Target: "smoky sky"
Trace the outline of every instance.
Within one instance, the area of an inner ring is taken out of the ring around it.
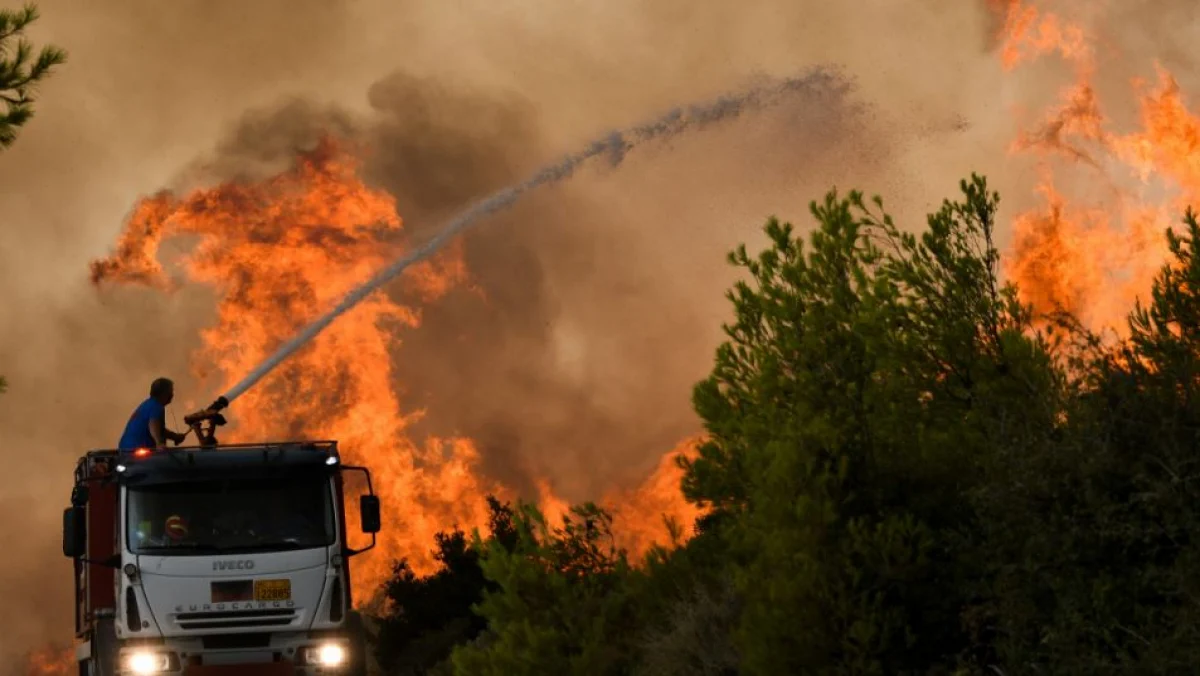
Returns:
[[[0,538],[8,544],[0,570],[0,593],[17,622],[0,621],[0,660],[70,634],[70,564],[59,555],[60,521],[74,460],[85,449],[111,445],[152,378],[166,373],[178,380],[178,408],[208,403],[194,376],[200,330],[213,324],[214,299],[208,289],[187,287],[172,295],[132,287],[97,291],[88,284],[88,261],[108,255],[136,199],[159,191],[271,175],[326,132],[361,142],[367,181],[395,195],[406,236],[418,240],[464,205],[605,132],[642,121],[684,102],[706,100],[760,76],[787,77],[826,62],[843,67],[863,108],[791,104],[633,153],[618,170],[591,167],[565,184],[538,192],[465,237],[466,267],[482,295],[459,289],[423,309],[422,326],[405,332],[395,351],[395,386],[404,406],[428,411],[414,434],[462,434],[477,440],[487,473],[525,491],[532,476],[545,476],[569,500],[636,483],[678,439],[699,429],[689,404],[691,386],[706,374],[730,309],[722,294],[736,276],[723,257],[736,244],[762,245],[760,226],[772,214],[808,227],[807,204],[832,187],[882,193],[901,222],[916,226],[973,169],[987,174],[1012,210],[1031,181],[1029,165],[1007,159],[1014,101],[1053,94],[1061,72],[1010,78],[993,56],[996,21],[985,2],[886,0],[870,7],[805,0],[636,0],[404,1],[266,0],[260,2],[43,0],[34,41],[52,40],[70,52],[70,62],[41,90],[37,115],[13,148],[0,155],[0,370],[11,384],[0,400],[0,437],[8,463],[0,487]],[[1138,50],[1161,43],[1181,65],[1188,59],[1182,23],[1164,22],[1164,8],[1187,14],[1182,3],[1131,2],[1113,31]],[[388,291],[408,302],[401,285]]]

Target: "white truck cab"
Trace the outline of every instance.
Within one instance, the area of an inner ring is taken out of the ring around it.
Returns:
[[[372,547],[380,527],[380,509],[366,468],[343,466],[335,442],[296,442],[121,452],[93,450],[78,461],[71,507],[64,512],[64,554],[74,560],[76,576],[76,656],[81,674],[101,676],[136,674],[191,675],[224,674],[365,675],[366,647],[361,622],[351,605],[350,559]],[[357,551],[348,547],[343,478],[347,472],[361,472],[367,480],[359,501],[360,529],[371,536],[371,545]]]

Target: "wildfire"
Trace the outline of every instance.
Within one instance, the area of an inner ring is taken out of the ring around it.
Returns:
[[[603,501],[612,507],[614,514],[614,530],[618,545],[626,549],[635,557],[647,551],[655,544],[667,546],[677,537],[680,542],[690,539],[692,525],[702,512],[698,507],[681,499],[680,487],[683,473],[675,461],[680,454],[692,460],[698,456],[697,449],[703,438],[698,437],[685,440],[662,458],[652,475],[640,486],[632,490],[614,492]],[[672,533],[670,528],[678,528],[678,533]],[[673,524],[669,528],[668,520]]]
[[[395,250],[380,241],[403,227],[393,197],[365,186],[357,176],[358,164],[348,150],[329,140],[301,156],[290,170],[259,183],[227,183],[180,197],[162,193],[137,204],[113,257],[92,264],[92,280],[137,283],[161,289],[177,288],[155,256],[165,238],[194,235],[200,239],[180,263],[187,282],[213,287],[219,300],[214,324],[202,333],[203,346],[194,357],[194,371],[203,379],[220,378],[213,388],[224,390],[266,357],[274,349],[380,267]],[[392,557],[408,556],[417,570],[430,566],[433,534],[453,523],[483,524],[486,506],[479,497],[494,488],[473,471],[478,458],[472,443],[461,439],[430,439],[421,446],[404,433],[413,416],[401,412],[392,378],[391,353],[403,330],[419,325],[419,313],[378,294],[358,305],[238,401],[230,441],[288,438],[336,438],[349,462],[369,465],[379,484],[387,527],[380,535],[380,555],[362,557],[355,585],[369,595],[387,575]],[[435,262],[414,267],[404,280],[430,301],[466,277],[459,253],[452,251]]]
[[[1073,67],[1075,81],[1063,87],[1060,102],[1035,128],[1025,131],[1012,146],[1013,153],[1034,153],[1040,160],[1043,178],[1038,190],[1046,206],[1015,217],[1013,249],[1004,270],[1017,284],[1023,300],[1041,312],[1068,310],[1093,329],[1126,333],[1125,317],[1137,298],[1146,299],[1155,274],[1167,258],[1164,231],[1175,226],[1187,205],[1195,203],[1200,191],[1200,119],[1188,109],[1176,80],[1156,63],[1157,86],[1151,87],[1140,77],[1130,84],[1138,103],[1140,128],[1122,134],[1106,114],[1093,82],[1107,63],[1096,56],[1094,31],[1081,20],[1070,20],[1025,0],[993,0],[992,7],[1004,16],[1000,59],[1007,70],[1055,53]],[[1055,184],[1083,186],[1067,193]]]
[[[1001,31],[1003,42],[1000,52],[1002,63],[1010,69],[1023,62],[1048,53],[1058,52],[1066,58],[1083,63],[1090,57],[1090,45],[1082,29],[1078,26],[1066,23],[1056,14],[1041,12],[1035,7],[1018,0],[989,0],[992,11],[1002,14],[1004,22]]]
[[[262,182],[227,183],[179,196],[162,193],[137,203],[112,257],[92,263],[92,281],[136,284],[166,291],[191,283],[212,287],[218,299],[215,321],[202,335],[203,345],[194,356],[194,372],[210,389],[224,391],[280,345],[397,254],[396,235],[403,229],[394,198],[361,182],[353,150],[328,139],[311,152],[301,154],[291,169]],[[236,401],[229,441],[292,438],[337,438],[348,461],[370,467],[382,500],[385,522],[378,550],[357,560],[355,583],[358,600],[366,602],[390,573],[391,561],[406,556],[418,574],[433,569],[433,534],[457,526],[467,529],[486,525],[486,493],[510,499],[509,491],[479,475],[477,450],[468,438],[413,440],[405,431],[420,412],[401,411],[391,361],[406,332],[420,327],[420,308],[404,307],[379,292],[340,318],[313,341]],[[431,302],[468,278],[460,250],[450,252],[408,271],[403,279],[423,302]],[[630,497],[675,493],[644,504],[670,513],[683,500],[665,464],[642,492]],[[157,257],[165,240],[185,236],[199,239],[177,262],[182,280],[172,279]],[[644,547],[655,529],[636,526],[640,519],[659,519],[658,513],[626,518],[635,545]],[[553,519],[567,508],[543,480],[538,501]]]

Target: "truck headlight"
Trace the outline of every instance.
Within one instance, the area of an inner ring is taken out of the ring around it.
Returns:
[[[147,674],[153,674],[171,671],[173,666],[170,653],[143,651],[137,651],[125,655],[123,659],[123,670],[129,673],[140,675]]]
[[[345,646],[335,643],[330,643],[312,647],[303,648],[303,664],[318,665],[324,667],[338,667],[344,665],[347,660],[347,651]]]

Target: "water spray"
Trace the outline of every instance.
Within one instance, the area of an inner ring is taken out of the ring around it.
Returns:
[[[789,95],[808,94],[839,96],[847,89],[846,81],[828,69],[818,68],[805,75],[758,86],[703,103],[675,109],[646,124],[610,133],[582,150],[566,156],[543,168],[521,183],[499,190],[458,215],[426,242],[408,252],[349,293],[336,306],[308,325],[206,409],[194,415],[217,424],[225,423],[219,412],[235,400],[340,316],[412,265],[428,257],[465,229],[512,205],[525,193],[541,186],[554,184],[569,178],[584,163],[601,156],[607,157],[613,167],[618,166],[635,146],[649,141],[674,137],[688,130],[701,128],[734,118],[747,111],[763,109],[777,104]]]

